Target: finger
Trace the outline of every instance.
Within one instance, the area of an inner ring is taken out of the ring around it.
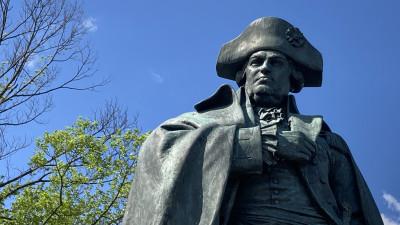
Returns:
[[[281,136],[288,138],[295,138],[302,137],[301,133],[296,131],[289,131],[291,132],[287,131],[289,132],[281,133]]]
[[[311,144],[307,142],[306,142],[304,143],[303,144],[304,148],[308,149],[308,150],[313,153],[317,150],[316,149],[315,145]]]
[[[303,133],[299,131],[290,131],[288,132],[287,133],[287,134],[297,136],[303,136]]]
[[[299,150],[298,155],[305,156],[309,157],[308,158],[312,156],[312,152],[311,152],[307,150],[306,151],[302,150],[304,151],[300,151]]]
[[[303,135],[303,139],[304,141],[313,145],[315,145],[315,142],[313,141],[309,138],[307,136]]]
[[[310,160],[311,156],[306,153],[300,152],[299,153],[297,156],[299,160],[308,161]]]
[[[305,145],[309,146],[313,146],[314,149],[316,145],[315,142],[306,137],[304,138],[302,138],[300,142],[301,142]]]

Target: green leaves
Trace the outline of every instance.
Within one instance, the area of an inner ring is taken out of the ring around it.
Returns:
[[[114,133],[110,135],[96,136],[102,128],[98,122],[80,118],[73,126],[50,133],[46,132],[43,136],[36,140],[36,149],[28,164],[30,168],[28,171],[29,179],[20,179],[5,185],[0,183],[0,202],[7,203],[0,206],[0,224],[116,224],[121,223],[126,199],[128,194],[135,167],[137,153],[140,146],[150,133],[140,134],[139,129],[129,130],[116,129]]]

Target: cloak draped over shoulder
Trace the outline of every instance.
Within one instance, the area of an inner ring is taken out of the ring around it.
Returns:
[[[168,120],[155,129],[142,146],[139,153],[137,166],[127,204],[123,224],[127,225],[170,224],[176,225],[181,224],[188,225],[192,224],[211,225],[227,224],[230,212],[241,176],[248,174],[260,174],[262,170],[261,137],[259,126],[255,124],[253,111],[250,103],[241,89],[236,93],[233,88],[227,85],[222,85],[214,95],[195,106],[197,112],[189,112],[172,119]],[[361,221],[368,225],[376,225],[383,224],[378,210],[370,192],[346,144],[341,137],[331,132],[324,122],[318,131],[317,146],[317,157],[307,165],[299,167],[307,190],[310,194],[316,206],[320,208],[332,224],[354,224]],[[289,110],[294,111],[293,118],[306,122],[317,117],[300,115],[294,103]],[[355,184],[353,189],[348,187],[349,183]],[[347,182],[348,177],[354,177],[351,182]]]

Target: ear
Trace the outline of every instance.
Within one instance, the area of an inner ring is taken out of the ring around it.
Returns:
[[[245,80],[244,77],[245,79],[245,73],[243,69],[238,71],[237,70],[235,80],[237,84],[239,87],[242,86]]]
[[[295,93],[297,93],[301,91],[304,86],[304,79],[303,74],[295,69],[294,68],[291,74],[290,85],[290,92]]]
[[[243,74],[243,70],[240,70],[236,72],[235,80],[238,81],[240,81],[242,78]]]

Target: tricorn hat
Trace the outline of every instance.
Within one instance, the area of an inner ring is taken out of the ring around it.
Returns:
[[[218,56],[216,68],[218,76],[232,80],[236,80],[236,73],[240,71],[250,56],[255,52],[262,50],[273,50],[281,52],[293,60],[298,68],[302,73],[304,77],[304,87],[317,87],[321,86],[322,80],[322,74],[323,62],[321,53],[308,42],[298,28],[293,27],[290,23],[282,19],[273,17],[264,17],[254,21],[236,38],[222,46]]]

